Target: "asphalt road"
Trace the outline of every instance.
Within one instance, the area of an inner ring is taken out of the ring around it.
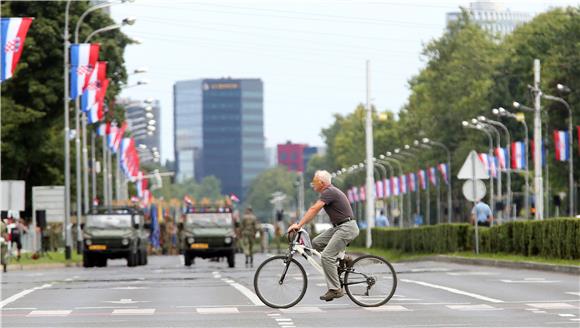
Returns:
[[[580,327],[580,277],[576,275],[527,270],[520,270],[430,262],[397,263],[395,267],[398,273],[399,283],[395,296],[386,305],[376,308],[360,308],[346,297],[330,302],[319,301],[318,296],[325,292],[324,277],[309,269],[309,287],[304,299],[296,306],[287,310],[272,309],[261,304],[253,292],[252,281],[255,268],[269,255],[257,254],[254,268],[244,268],[242,255],[238,255],[236,268],[230,270],[225,262],[213,262],[198,259],[192,267],[186,269],[180,256],[151,257],[148,266],[128,268],[123,260],[110,261],[107,268],[74,268],[8,272],[1,275],[0,327],[271,327]]]

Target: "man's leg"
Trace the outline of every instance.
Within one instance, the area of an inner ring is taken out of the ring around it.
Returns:
[[[312,241],[312,245],[314,249],[320,252],[326,247],[332,237],[334,233],[336,228],[331,228],[316,236]]]
[[[345,250],[349,242],[356,238],[359,232],[355,222],[353,221],[344,224],[336,228],[336,230],[322,253],[322,264],[326,277],[328,288],[334,290],[340,290],[341,288],[337,270],[336,260],[338,253]]]

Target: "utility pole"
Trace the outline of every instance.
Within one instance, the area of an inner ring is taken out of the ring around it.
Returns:
[[[374,183],[373,146],[372,112],[371,108],[370,91],[370,61],[367,59],[366,64],[367,90],[366,99],[366,124],[365,128],[366,144],[366,217],[367,221],[366,238],[366,248],[371,248],[372,244],[371,230],[374,225],[375,199],[373,192]]]
[[[540,80],[540,60],[535,58],[534,63],[534,119],[534,145],[536,150],[534,153],[534,167],[535,211],[535,220],[543,220],[543,194],[542,163],[542,150],[541,145],[542,137],[541,114],[541,103]]]
[[[69,104],[69,45],[69,13],[71,2],[70,0],[66,2],[64,34],[64,116],[64,143],[65,161],[64,165],[65,187],[65,197],[64,202],[65,206],[64,221],[65,245],[65,259],[71,259],[70,231],[69,231],[68,227],[70,220],[71,205],[70,202],[70,147],[69,140],[70,136],[69,119],[70,115]]]

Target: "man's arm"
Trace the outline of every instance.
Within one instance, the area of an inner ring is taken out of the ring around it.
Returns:
[[[298,224],[294,223],[288,228],[288,232],[301,229],[302,227],[312,221],[325,204],[323,201],[319,200],[317,202],[310,207]]]

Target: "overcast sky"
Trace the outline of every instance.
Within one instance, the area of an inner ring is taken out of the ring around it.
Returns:
[[[423,44],[442,35],[445,27],[445,14],[462,6],[468,6],[470,1],[452,0],[273,0],[269,1],[215,0],[138,0],[130,4],[122,4],[112,7],[113,18],[118,21],[128,16],[137,17],[136,25],[122,28],[128,36],[143,40],[142,44],[127,47],[125,58],[128,70],[147,66],[149,73],[130,76],[129,85],[141,79],[148,79],[151,84],[127,89],[121,96],[137,99],[154,98],[161,100],[162,159],[173,159],[173,105],[172,88],[175,81],[202,78],[261,78],[264,83],[264,118],[266,145],[270,147],[288,140],[313,145],[323,145],[319,131],[332,123],[334,113],[347,114],[366,99],[365,60],[371,60],[371,93],[374,104],[381,110],[387,109],[397,111],[405,104],[409,93],[407,81],[425,65],[420,55]],[[554,6],[579,5],[579,1],[506,0],[502,2],[507,9],[535,14]]]

